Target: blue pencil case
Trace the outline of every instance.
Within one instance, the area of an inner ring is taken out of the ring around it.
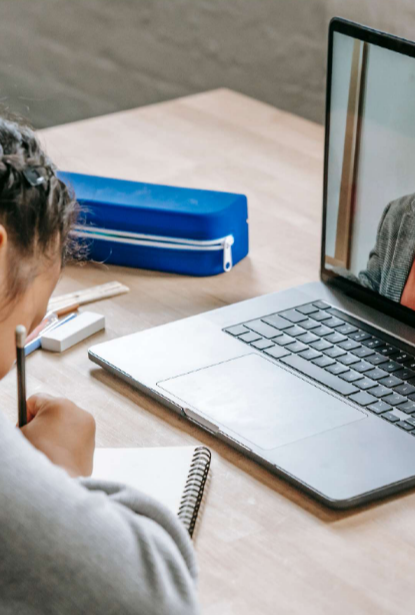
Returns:
[[[249,253],[247,199],[245,195],[135,182],[59,171],[58,177],[73,189],[82,210],[79,223],[74,230],[75,235],[87,241],[91,260],[119,265],[199,276],[208,276],[230,271],[232,267]]]

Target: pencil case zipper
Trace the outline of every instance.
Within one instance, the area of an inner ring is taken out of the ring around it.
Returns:
[[[232,268],[233,264],[232,257],[232,247],[234,243],[234,239],[233,235],[229,235],[213,240],[198,240],[134,233],[124,231],[110,230],[103,228],[94,227],[88,228],[84,226],[75,226],[73,232],[78,237],[88,239],[94,239],[112,242],[122,243],[133,246],[178,250],[201,251],[223,251],[223,266],[224,272],[229,272]]]

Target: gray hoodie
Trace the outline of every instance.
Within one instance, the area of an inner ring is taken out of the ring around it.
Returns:
[[[121,485],[99,482],[90,479],[74,480],[35,449],[0,411],[0,615],[64,615],[89,614],[192,615],[199,612],[195,590],[196,567],[192,545],[187,533],[175,516],[155,501],[141,493]]]

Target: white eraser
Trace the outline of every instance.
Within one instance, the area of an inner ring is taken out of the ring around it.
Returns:
[[[41,344],[42,348],[48,350],[56,352],[61,352],[69,348],[101,330],[105,328],[105,316],[91,312],[81,312],[79,315],[65,323],[46,333],[41,336]]]

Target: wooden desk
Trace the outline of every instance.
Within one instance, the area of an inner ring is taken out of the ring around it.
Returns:
[[[44,390],[66,396],[93,412],[97,421],[98,446],[157,446],[205,443],[213,452],[212,475],[195,541],[200,567],[200,594],[204,615],[273,615],[278,614],[319,615],[409,613],[413,611],[412,587],[415,555],[415,496],[413,492],[353,512],[341,513],[328,510],[240,454],[90,363],[87,358],[87,342],[59,355],[37,352],[27,361],[29,393]],[[131,179],[242,192],[248,195],[250,213],[251,255],[227,275],[198,279],[99,265],[67,268],[57,290],[61,293],[117,279],[131,287],[131,293],[93,305],[93,309],[106,314],[107,332],[95,336],[94,343],[318,278],[323,158],[323,128],[230,91],[220,90],[183,99],[46,130],[41,134],[49,152],[61,169]],[[15,421],[15,374],[11,374],[2,382],[3,407]]]

